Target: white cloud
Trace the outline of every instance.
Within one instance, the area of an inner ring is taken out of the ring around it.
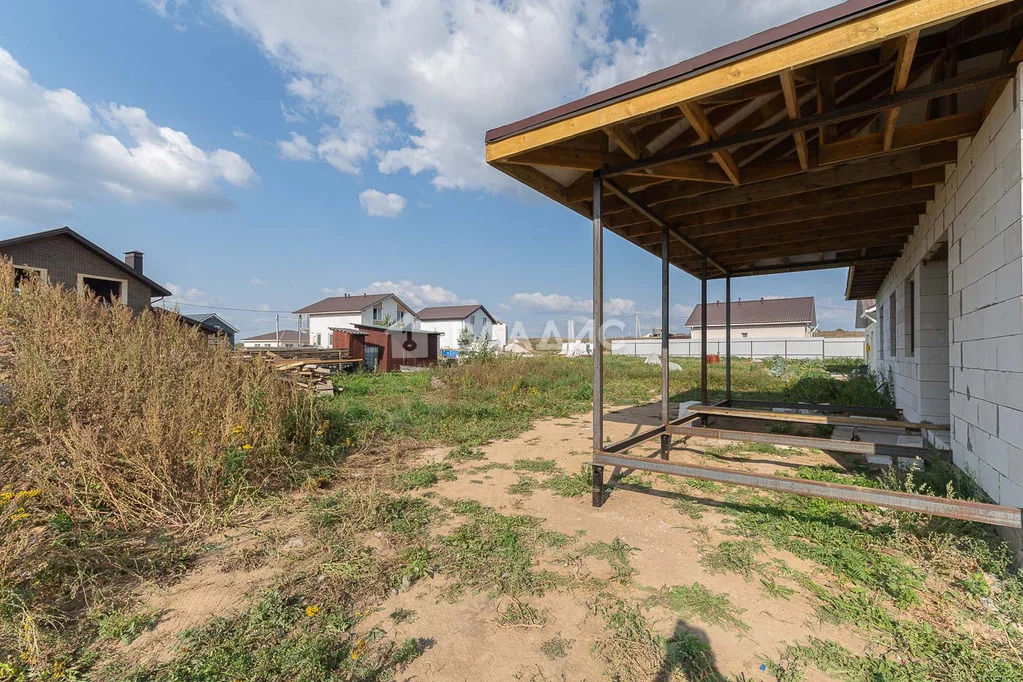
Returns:
[[[832,0],[721,0],[712,4],[695,0],[639,0],[624,15],[631,26],[610,26],[612,15],[621,19],[623,12],[612,12],[613,0],[398,0],[358,3],[329,0],[295,0],[285,3],[256,0],[213,0],[215,8],[230,22],[258,42],[269,58],[290,76],[285,93],[292,100],[281,108],[287,120],[318,116],[326,122],[315,145],[319,157],[343,172],[355,174],[372,159],[383,173],[404,171],[429,174],[437,188],[492,189],[513,186],[504,176],[483,163],[483,131],[639,75],[838,1]]]
[[[184,207],[215,207],[228,205],[222,193],[222,183],[243,187],[258,180],[250,165],[235,152],[222,149],[208,151],[196,146],[185,133],[152,123],[144,109],[114,104],[89,105],[70,89],[50,90],[36,83],[12,55],[0,47],[0,175],[0,218],[37,222],[52,222],[73,211],[76,202],[114,198],[125,202],[160,201]]]
[[[166,18],[173,15],[177,8],[184,4],[185,0],[141,0],[142,3],[149,6],[159,15]]]
[[[408,201],[401,195],[394,193],[384,193],[375,189],[369,189],[359,193],[359,202],[363,209],[368,215],[376,217],[397,217],[404,209]]]
[[[165,282],[164,285],[171,293],[171,298],[175,303],[188,304],[209,305],[212,303],[211,299],[207,296],[206,292],[197,288],[189,288],[170,282]]]
[[[460,297],[454,292],[442,286],[427,284],[418,284],[409,280],[403,280],[397,281],[388,280],[374,282],[364,287],[352,289],[342,287],[321,289],[322,293],[331,296],[339,296],[347,294],[380,293],[392,293],[415,310],[425,307],[434,306],[476,303],[475,299]]]
[[[277,142],[278,151],[282,157],[292,160],[301,161],[307,161],[312,160],[315,156],[316,152],[315,148],[304,135],[291,132],[289,140],[281,140]]]
[[[687,318],[694,311],[694,306],[681,304],[673,304],[670,309],[670,316],[677,318]]]
[[[538,292],[534,293],[515,293],[509,298],[510,307],[531,312],[558,313],[562,314],[569,313],[592,314],[592,299],[580,299],[560,294],[545,294]],[[604,302],[604,312],[606,316],[617,316],[634,314],[638,312],[634,301],[623,298],[607,298]]]
[[[254,278],[249,279],[249,284],[255,286],[267,286],[268,282],[260,278]]]

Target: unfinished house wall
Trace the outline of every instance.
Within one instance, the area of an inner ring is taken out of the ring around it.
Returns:
[[[879,323],[876,333],[879,370],[893,377],[897,402],[909,419],[951,423],[950,440],[955,464],[973,474],[987,493],[999,504],[1023,507],[1023,257],[1021,218],[1021,164],[1020,73],[1015,82],[1005,89],[974,139],[959,141],[959,161],[946,170],[946,183],[937,188],[936,197],[878,293]],[[915,335],[916,348],[909,346]]]

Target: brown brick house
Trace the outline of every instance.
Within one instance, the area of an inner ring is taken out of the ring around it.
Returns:
[[[128,251],[123,261],[88,240],[67,226],[57,229],[31,234],[0,241],[0,258],[10,259],[14,263],[17,279],[35,274],[52,284],[58,284],[74,291],[90,290],[100,297],[123,303],[137,312],[149,307],[152,298],[170,296],[170,291],[143,274],[143,253],[138,251]]]

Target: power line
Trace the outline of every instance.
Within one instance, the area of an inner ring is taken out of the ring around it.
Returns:
[[[223,306],[216,306],[179,301],[171,299],[164,299],[164,302],[172,303],[181,306],[198,307],[208,309],[233,311],[242,312],[265,313],[288,314],[294,314],[293,311],[287,310],[257,309]]]

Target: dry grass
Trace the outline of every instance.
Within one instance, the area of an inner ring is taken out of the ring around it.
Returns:
[[[198,332],[170,316],[147,311],[137,315],[124,306],[105,306],[94,298],[32,281],[15,293],[11,264],[0,260],[0,542],[6,550],[0,553],[0,671],[49,675],[74,657],[75,642],[90,639],[87,615],[106,599],[142,578],[164,577],[184,568],[189,540],[229,519],[231,512],[252,498],[297,482],[311,463],[332,452],[341,427],[331,426],[310,394],[281,379],[267,363],[240,359],[227,348],[208,344]]]
[[[3,479],[43,490],[44,497],[74,519],[114,519],[126,529],[143,526],[180,527],[239,502],[251,491],[287,481],[295,461],[303,458],[324,439],[319,416],[311,396],[279,378],[271,367],[261,362],[241,361],[227,348],[206,344],[197,330],[181,325],[172,315],[136,314],[124,306],[106,307],[92,297],[79,296],[54,286],[28,285],[21,294],[14,293],[11,267],[0,265],[0,332],[14,351],[9,382],[13,398],[10,407],[0,411],[5,456],[0,465]]]

